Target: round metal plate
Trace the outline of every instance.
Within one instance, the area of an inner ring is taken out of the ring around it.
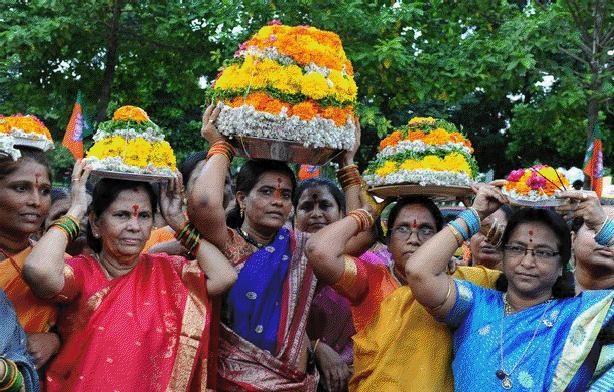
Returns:
[[[561,199],[555,199],[557,198],[543,200],[539,201],[532,201],[515,199],[508,197],[510,201],[510,204],[518,206],[529,207],[538,207],[536,208],[545,207],[556,207],[562,205],[565,201]]]
[[[328,163],[344,151],[325,147],[319,148],[306,147],[299,143],[280,140],[245,137],[235,137],[229,141],[236,149],[238,155],[251,159],[265,159],[302,164],[321,165]]]
[[[160,175],[119,172],[103,170],[92,170],[91,175],[96,177],[126,180],[145,182],[163,182],[170,181],[174,177],[172,176]]]
[[[427,185],[423,186],[418,184],[396,184],[392,185],[388,185],[372,187],[368,190],[368,192],[381,198],[415,195],[437,196],[453,198],[473,195],[473,192],[471,188],[467,186],[449,186]]]

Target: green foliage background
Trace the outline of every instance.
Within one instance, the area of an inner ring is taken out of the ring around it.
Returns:
[[[204,146],[198,130],[206,93],[199,80],[213,81],[224,60],[232,56],[238,45],[274,17],[289,25],[307,24],[339,33],[355,69],[359,92],[359,112],[364,130],[359,160],[363,168],[376,149],[379,138],[414,115],[431,115],[451,120],[471,137],[481,171],[493,169],[500,177],[512,168],[542,161],[557,166],[581,166],[586,145],[588,99],[598,95],[598,116],[604,140],[605,167],[611,166],[613,149],[612,116],[609,106],[612,95],[612,66],[598,69],[603,82],[595,92],[588,87],[592,69],[571,55],[581,56],[582,29],[589,20],[596,1],[369,1],[351,0],[239,1],[171,0],[167,1],[91,0],[0,0],[0,114],[31,113],[40,116],[60,141],[78,91],[83,93],[85,111],[92,117],[101,98],[101,86],[112,33],[114,6],[119,10],[116,35],[118,56],[106,111],[108,117],[119,105],[132,104],[143,107],[166,131],[179,159]],[[60,150],[52,155],[60,178],[70,165],[70,158]],[[603,19],[606,31],[612,29],[613,2],[604,2]],[[544,88],[539,85],[546,75],[554,82]],[[603,54],[613,49],[611,38],[601,50]],[[611,55],[597,58],[603,64],[611,63]]]

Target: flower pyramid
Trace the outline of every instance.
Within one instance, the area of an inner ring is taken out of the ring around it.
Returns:
[[[176,160],[171,146],[164,140],[164,136],[160,128],[150,120],[148,115],[143,109],[133,106],[123,106],[115,111],[112,120],[101,123],[94,137],[94,144],[87,153],[86,159],[95,170],[101,170],[140,174],[166,175],[171,176],[176,168]]]
[[[221,71],[209,92],[211,99],[223,101],[224,105],[218,118],[217,125],[220,132],[228,137],[237,136],[274,139],[301,143],[306,147],[328,147],[338,149],[350,149],[354,143],[354,125],[352,119],[357,92],[352,66],[343,49],[341,40],[337,34],[307,26],[287,26],[274,22],[258,31],[251,39],[241,44],[232,61]]]
[[[502,189],[503,193],[516,200],[533,202],[534,201],[543,201],[553,199],[556,192],[569,188],[570,184],[565,175],[554,168],[546,165],[537,165],[530,168],[513,170],[506,178],[506,183]]]
[[[9,116],[0,116],[0,151],[11,156],[14,160],[18,159],[21,155],[20,151],[13,147],[22,146],[36,148],[43,151],[47,151],[53,148],[53,141],[49,130],[40,119],[33,115],[16,114]]]
[[[473,149],[469,140],[451,123],[429,117],[413,117],[407,125],[394,131],[380,142],[379,149],[375,159],[368,166],[363,176],[368,185],[375,186],[409,183],[424,185],[446,185],[467,186],[473,182],[477,174],[477,163],[472,155]]]

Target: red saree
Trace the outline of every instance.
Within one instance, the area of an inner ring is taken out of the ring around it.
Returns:
[[[67,305],[62,309],[58,322],[63,341],[62,349],[48,368],[46,380],[47,391],[170,391],[205,390],[207,382],[207,349],[209,341],[210,305],[207,297],[204,275],[195,261],[164,254],[144,254],[134,269],[127,275],[109,280],[96,260],[89,256],[78,256],[68,260],[65,269],[65,288],[55,299]]]
[[[303,251],[307,236],[302,233],[293,232],[291,240],[292,256],[283,289],[282,300],[281,320],[278,331],[278,353],[270,353],[261,349],[237,334],[224,324],[220,324],[216,391],[290,391],[315,392],[319,378],[317,372],[308,373],[303,370],[308,339],[306,335],[306,326],[311,302],[315,291],[316,279],[307,261]],[[230,240],[223,251],[237,269],[241,269],[245,261],[256,250],[234,231],[229,229]]]

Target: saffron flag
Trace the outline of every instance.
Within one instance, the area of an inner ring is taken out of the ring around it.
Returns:
[[[319,177],[320,173],[320,171],[319,166],[305,165],[301,165],[299,171],[299,175],[298,173],[299,180],[303,181],[309,179]]]
[[[75,159],[75,160],[82,159],[84,154],[83,147],[83,138],[87,136],[88,127],[83,112],[81,102],[81,94],[79,93],[66,129],[62,143],[71,153]]]
[[[601,136],[598,125],[596,125],[589,141],[585,158],[583,171],[591,180],[591,189],[595,191],[599,197],[601,197],[603,184],[602,180],[603,174],[603,150]]]

